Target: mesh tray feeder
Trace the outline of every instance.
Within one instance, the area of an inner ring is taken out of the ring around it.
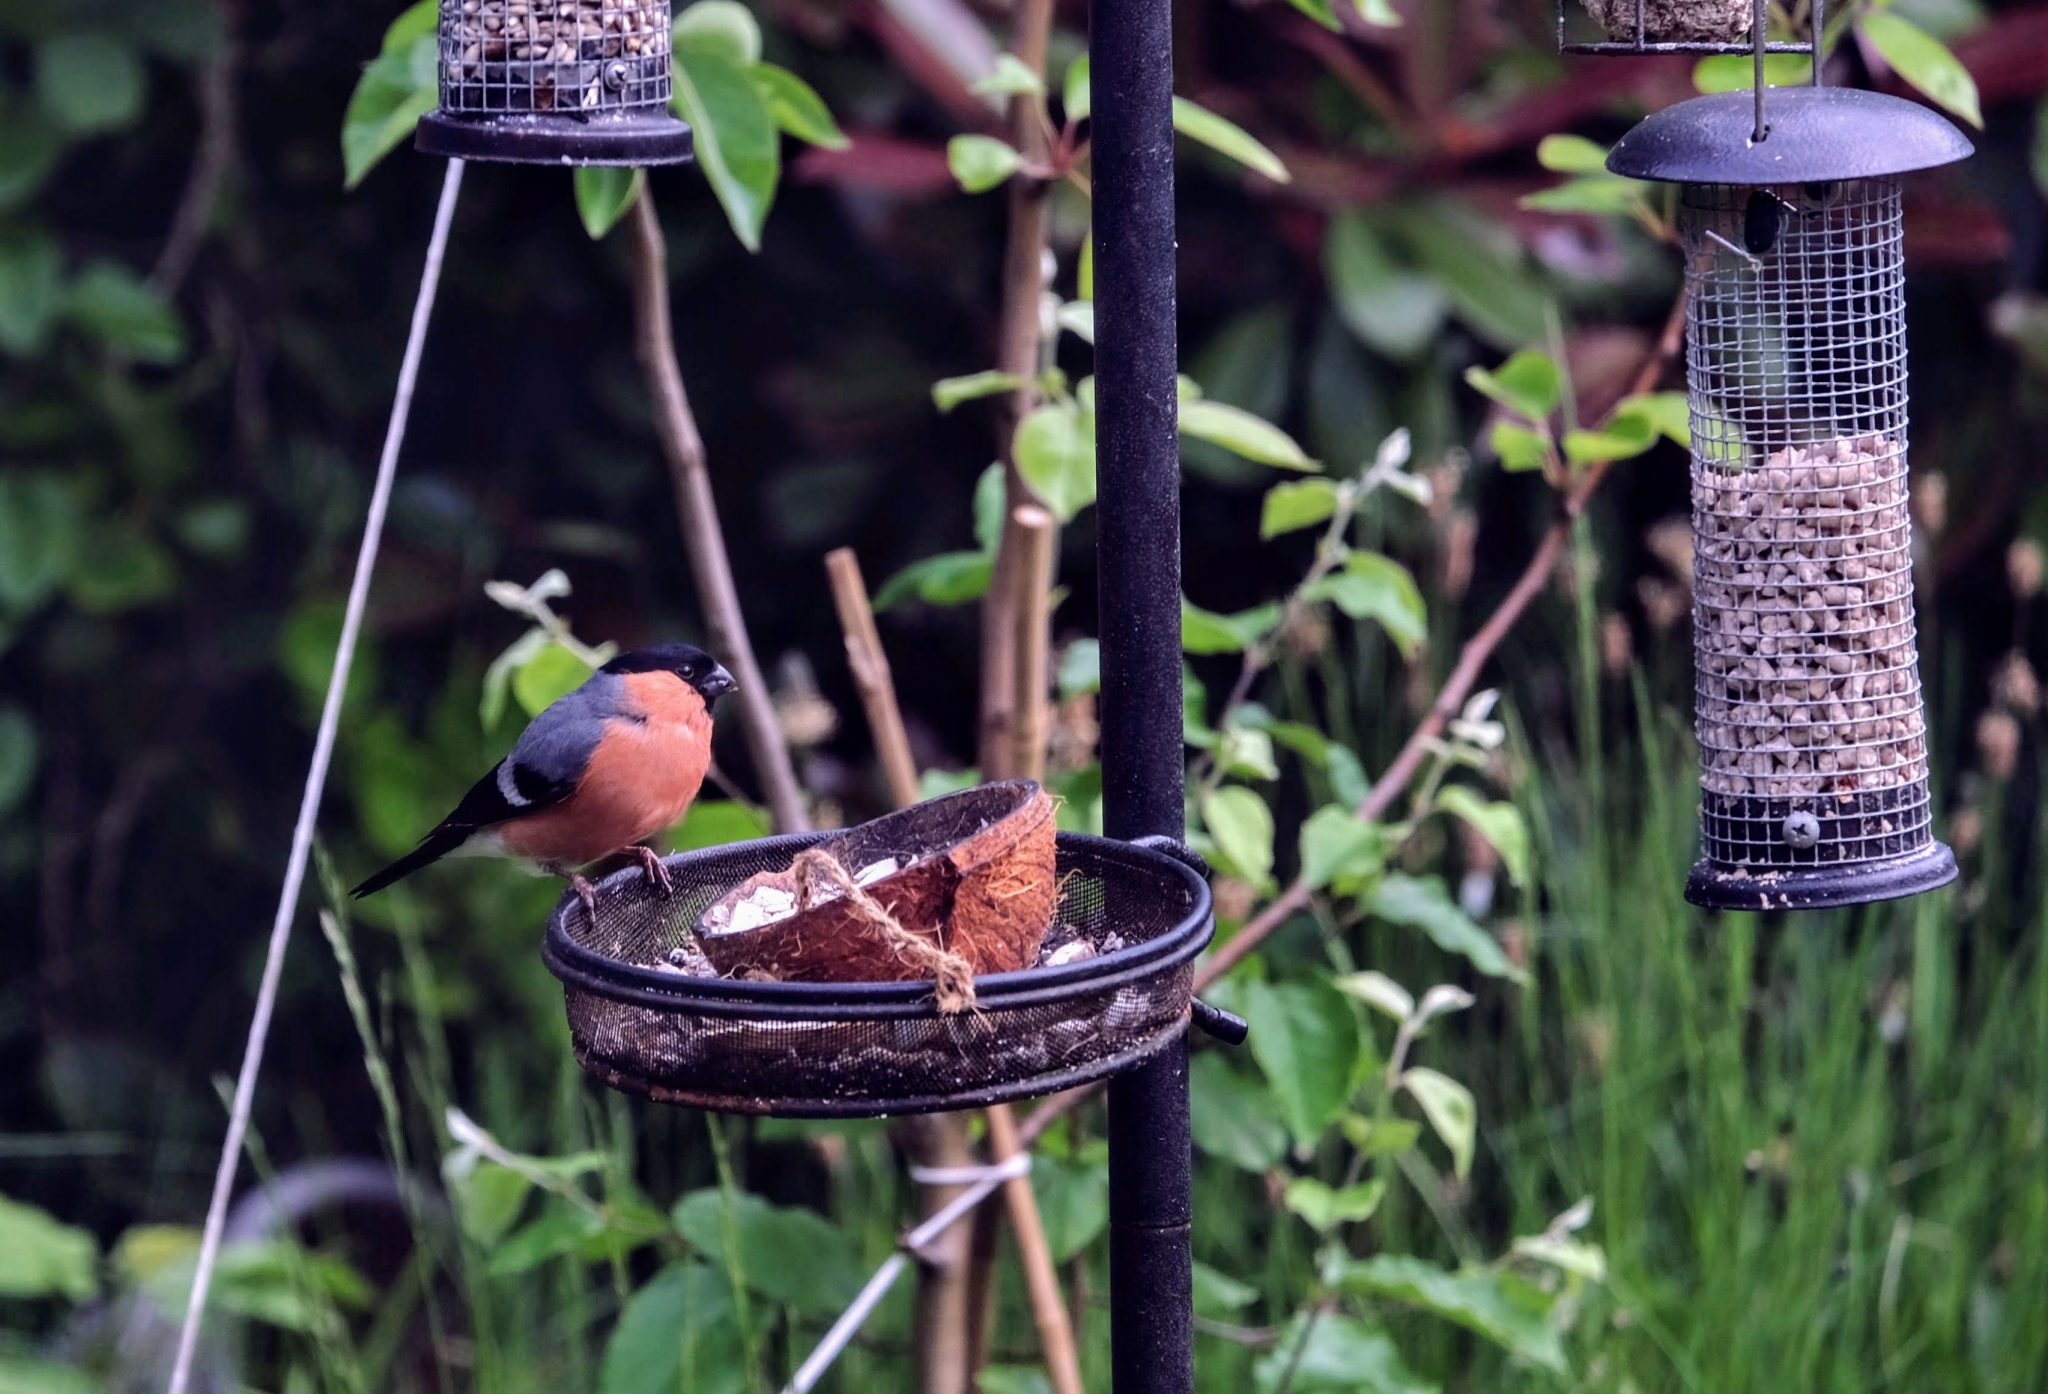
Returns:
[[[1096,944],[1121,939],[1122,947],[1054,966],[976,974],[971,1008],[941,1012],[932,981],[757,981],[678,969],[672,955],[690,956],[700,918],[754,878],[787,871],[800,853],[822,847],[848,868],[895,860],[906,870],[870,886],[875,898],[901,914],[890,885],[930,864],[935,827],[943,843],[967,843],[1036,786],[1012,784],[967,791],[835,835],[786,835],[665,858],[674,890],[666,896],[634,867],[598,882],[594,917],[568,895],[549,918],[543,952],[548,968],[563,981],[574,1050],[587,1072],[609,1086],[656,1100],[722,1111],[812,1117],[850,1117],[964,1109],[1050,1093],[1128,1070],[1182,1035],[1192,1016],[1226,1040],[1238,1037],[1237,1024],[1192,1000],[1193,961],[1213,933],[1210,895],[1200,860],[1165,838],[1129,843],[1062,832],[1055,842],[1056,930]]]

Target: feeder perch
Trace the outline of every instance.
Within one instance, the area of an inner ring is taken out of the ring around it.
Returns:
[[[692,153],[691,129],[669,112],[673,62],[669,0],[440,0],[438,27],[439,107],[420,121],[415,144],[425,153],[468,160],[565,165],[647,166],[687,161]]]
[[[1951,124],[1919,105],[1867,91],[1797,87],[1714,95],[1656,113],[1623,138],[1608,160],[1613,173],[1679,183],[1679,234],[1686,259],[1688,384],[1691,415],[1697,729],[1701,751],[1704,854],[1686,888],[1693,903],[1718,908],[1813,908],[1887,899],[1933,889],[1956,877],[1953,855],[1932,836],[1926,725],[1917,666],[1908,489],[1908,408],[1900,175],[1967,157],[1972,147]]]
[[[566,895],[548,924],[543,957],[564,985],[572,1042],[584,1069],[606,1085],[662,1101],[726,1111],[793,1116],[874,1116],[968,1108],[1043,1095],[1130,1069],[1180,1041],[1191,1019],[1228,1040],[1239,1024],[1192,1001],[1193,962],[1214,929],[1201,863],[1165,838],[1126,842],[1054,832],[1050,804],[1035,784],[1015,781],[954,794],[837,835],[788,835],[666,858],[675,891],[665,897],[634,867],[597,883],[595,917]],[[805,915],[742,931],[701,932],[756,888],[780,885],[800,853],[822,849],[850,870],[901,863],[862,888],[901,922],[955,935],[948,946],[979,963],[1023,962],[1023,968],[974,972],[972,1008],[948,1011],[926,972],[913,979],[893,954],[875,955],[871,926],[827,915],[849,898],[828,900]],[[727,954],[721,940],[745,940],[807,920],[799,943],[771,937],[761,957]],[[862,981],[820,981],[819,963],[872,974]],[[780,981],[746,975],[790,970]],[[720,960],[743,970],[723,976]]]

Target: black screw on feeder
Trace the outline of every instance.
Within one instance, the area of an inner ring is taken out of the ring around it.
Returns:
[[[1922,106],[1882,94],[1817,86],[1781,89],[1763,89],[1699,97],[1650,117],[1618,142],[1607,164],[1616,174],[1680,184],[1679,235],[1686,258],[1688,379],[1692,432],[1696,681],[1705,855],[1688,880],[1687,899],[1708,908],[1801,909],[1879,901],[1937,888],[1957,876],[1953,854],[1932,836],[1926,731],[1915,644],[1907,474],[1907,397],[1900,175],[1965,158],[1972,146],[1951,124]]]
[[[669,0],[440,0],[438,28],[440,106],[419,122],[415,146],[425,153],[468,160],[561,165],[649,166],[687,161],[692,153],[691,129],[669,111],[673,62]]]

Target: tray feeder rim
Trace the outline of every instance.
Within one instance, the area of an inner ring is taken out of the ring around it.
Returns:
[[[676,973],[619,959],[577,943],[569,931],[570,916],[584,914],[580,900],[566,892],[548,918],[542,953],[552,973],[576,988],[644,1008],[723,1016],[906,1017],[938,1016],[930,980],[893,982],[766,982]],[[1213,929],[1209,886],[1193,865],[1159,846],[1063,831],[1056,834],[1059,853],[1079,852],[1091,858],[1143,863],[1144,874],[1172,876],[1188,894],[1188,907],[1169,930],[1125,947],[1065,965],[1020,969],[976,976],[974,983],[978,1007],[1020,1007],[1115,986],[1119,982],[1193,958],[1209,942]],[[828,841],[836,832],[786,834],[668,855],[662,862],[680,882],[698,865],[733,857],[739,848],[779,858]],[[637,892],[643,871],[628,865],[596,883],[601,908],[608,889],[631,885]]]

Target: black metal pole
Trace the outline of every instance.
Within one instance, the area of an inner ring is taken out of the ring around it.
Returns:
[[[1179,463],[1176,412],[1177,338],[1170,0],[1097,0],[1091,7],[1092,131],[1097,311],[1098,574],[1105,830],[1111,837],[1184,836],[1184,755],[1181,720]],[[1187,1050],[1183,1040],[1147,1065],[1111,1081],[1109,1099],[1112,1370],[1114,1394],[1186,1394],[1192,1390],[1191,1165]]]

